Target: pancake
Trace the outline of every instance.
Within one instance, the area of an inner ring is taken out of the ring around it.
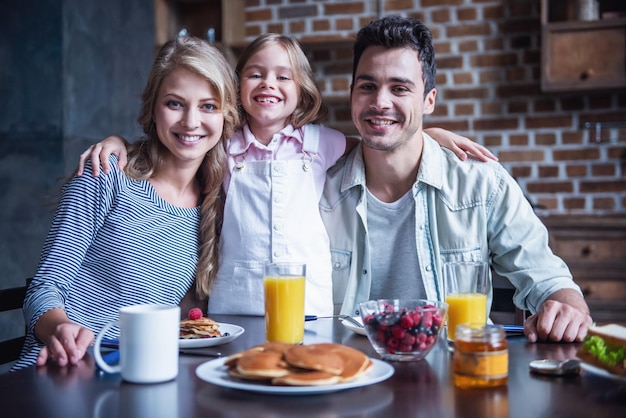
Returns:
[[[264,382],[270,382],[271,384],[271,377],[260,376],[244,375],[238,372],[237,368],[232,368],[228,370],[228,374],[229,376],[237,379],[253,381]]]
[[[310,345],[296,345],[288,349],[285,353],[285,359],[289,365],[308,370],[313,370],[326,372],[335,375],[339,375],[342,373],[344,366],[342,357],[337,353],[329,351],[329,349],[322,344],[314,344]]]
[[[330,352],[338,354],[343,359],[343,370],[339,376],[341,381],[344,382],[352,380],[367,371],[373,364],[367,355],[360,351],[344,345],[332,343],[323,343],[316,346],[326,349]]]
[[[251,348],[251,350],[269,351],[273,351],[278,352],[283,354],[290,348],[294,346],[294,344],[279,342],[269,342],[257,345]]]
[[[181,339],[194,339],[203,338],[222,337],[221,333],[219,330],[219,324],[215,321],[206,317],[202,317],[197,319],[185,319],[180,322],[180,332],[179,334]]]
[[[226,357],[225,362],[224,360],[224,365],[229,368],[236,368],[239,359],[245,355],[253,349],[249,349],[244,351],[232,354]]]
[[[286,375],[289,371],[286,364],[283,359],[283,354],[275,351],[263,351],[249,350],[246,354],[241,356],[237,361],[236,370],[239,375],[244,378],[251,378],[256,379],[261,378],[265,378],[269,379]]]
[[[286,386],[313,386],[330,385],[353,380],[371,368],[373,364],[370,358],[360,351],[340,344],[330,343],[324,343],[308,345],[298,345],[272,342],[256,345],[244,351],[230,355],[223,361],[229,375],[234,378]]]
[[[319,371],[305,371],[303,372],[290,372],[283,376],[274,378],[272,380],[272,385],[302,386],[318,386],[336,384],[341,380],[339,376],[325,372]]]

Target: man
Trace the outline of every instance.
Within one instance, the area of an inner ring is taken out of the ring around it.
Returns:
[[[334,304],[342,314],[355,315],[358,311],[358,303],[367,299],[401,297],[443,299],[442,268],[444,262],[459,260],[487,260],[496,272],[508,278],[516,287],[514,301],[517,306],[532,311],[523,331],[529,340],[581,341],[592,321],[586,304],[566,265],[549,250],[547,230],[535,215],[519,187],[500,165],[494,162],[460,161],[448,150],[442,148],[423,132],[423,115],[433,113],[436,98],[434,50],[429,30],[416,19],[387,17],[371,23],[359,31],[354,47],[353,78],[351,88],[352,119],[362,138],[361,144],[329,171],[320,209],[330,237],[333,256]]]

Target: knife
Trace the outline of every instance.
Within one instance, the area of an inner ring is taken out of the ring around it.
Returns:
[[[502,325],[503,329],[508,333],[523,333],[524,327],[525,326],[517,325]]]
[[[220,352],[212,351],[206,351],[201,348],[196,348],[194,349],[179,349],[179,353],[181,354],[190,355],[200,356],[215,357],[221,357],[224,355]]]

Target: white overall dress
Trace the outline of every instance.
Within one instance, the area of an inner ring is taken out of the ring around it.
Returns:
[[[333,315],[331,261],[328,236],[318,209],[319,199],[314,182],[313,167],[318,149],[319,137],[319,125],[305,125],[303,137],[302,158],[295,160],[281,160],[245,161],[245,153],[238,160],[230,180],[224,212],[224,221],[220,243],[220,263],[217,279],[211,291],[208,308],[209,314],[227,314],[264,315],[263,266],[269,262],[304,262],[307,266],[305,297],[305,313],[312,315]]]

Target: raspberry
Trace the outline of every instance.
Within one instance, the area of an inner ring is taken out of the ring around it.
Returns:
[[[399,323],[401,327],[407,330],[413,327],[414,323],[413,318],[411,315],[403,315],[400,319]]]
[[[424,312],[423,314],[422,323],[426,328],[430,328],[433,324],[433,317],[432,312]]]
[[[400,341],[397,339],[392,337],[388,339],[387,344],[388,349],[393,350],[397,349],[400,344]]]
[[[412,349],[412,345],[410,345],[400,344],[397,349],[398,352],[410,352]]]
[[[402,328],[402,327],[398,325],[394,325],[391,329],[391,332],[394,337],[399,340],[403,338],[405,336],[406,332],[406,330]]]
[[[406,334],[405,334],[400,343],[411,346],[415,343],[416,339],[416,337],[415,336],[408,333]]]
[[[203,317],[203,313],[201,309],[196,307],[189,310],[188,314],[188,318],[192,320],[194,320],[199,319]]]

